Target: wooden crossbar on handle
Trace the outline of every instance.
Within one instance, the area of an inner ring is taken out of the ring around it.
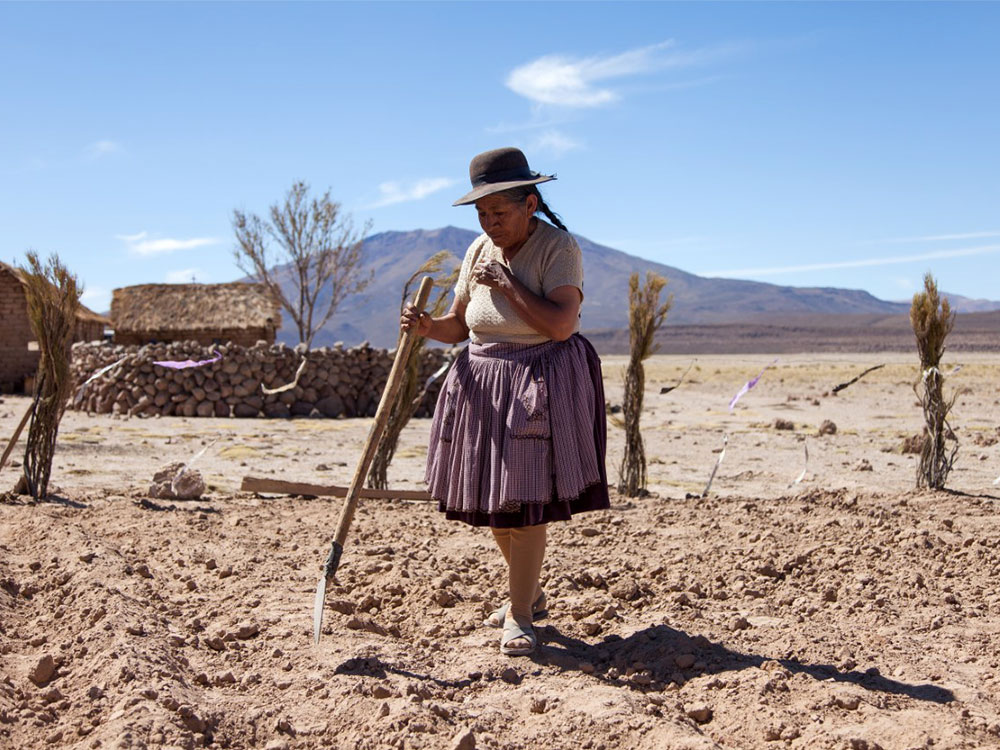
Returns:
[[[314,602],[314,643],[319,643],[322,626],[322,619],[327,585],[335,576],[364,481],[387,423],[392,406],[405,374],[406,361],[417,335],[412,329],[403,332],[386,385],[384,389],[360,459],[343,506],[337,529],[318,584]],[[413,304],[417,311],[423,311],[433,286],[433,278],[424,276]]]

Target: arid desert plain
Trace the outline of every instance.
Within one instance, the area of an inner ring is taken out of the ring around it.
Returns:
[[[239,490],[244,475],[323,484],[348,484],[372,420],[124,418],[68,412],[62,422],[52,480],[54,499],[37,505],[7,494],[0,508],[0,748],[572,748],[827,748],[1000,748],[1000,484],[1000,357],[996,353],[946,354],[947,389],[963,388],[950,421],[961,446],[947,492],[915,490],[916,456],[901,449],[923,426],[911,383],[919,376],[915,353],[698,356],[681,385],[663,394],[691,366],[693,357],[657,356],[649,360],[643,418],[650,494],[636,499],[612,493],[612,508],[552,526],[543,579],[551,615],[538,624],[540,647],[533,657],[502,657],[497,632],[480,625],[485,614],[504,599],[504,565],[486,532],[444,521],[430,502],[362,499],[327,606],[321,643],[312,644],[312,599],[342,500],[257,494]],[[173,461],[188,462],[206,448],[193,464],[209,485],[200,501],[149,499],[153,473]],[[409,424],[389,473],[393,489],[421,489],[429,419]],[[21,395],[0,400],[0,438],[5,444],[30,401]],[[604,359],[608,403],[621,404],[623,356]],[[614,408],[609,416],[609,478],[616,480],[624,439]],[[14,487],[24,443],[0,474],[0,492]],[[758,383],[730,410],[733,394],[771,362]],[[835,395],[833,387],[882,362],[886,365]],[[728,442],[709,494],[701,497],[726,437]]]

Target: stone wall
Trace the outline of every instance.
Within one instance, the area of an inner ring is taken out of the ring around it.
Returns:
[[[75,344],[72,363],[76,391],[70,407],[90,412],[151,416],[159,415],[237,417],[275,417],[308,416],[343,417],[374,416],[395,352],[363,346],[346,349],[338,346],[308,351],[307,363],[295,387],[280,394],[265,395],[260,386],[275,388],[292,382],[302,359],[302,349],[260,342],[250,348],[229,343],[215,348],[223,359],[208,365],[179,371],[152,364],[157,360],[205,360],[213,357],[213,349],[190,341],[167,344],[149,344],[141,347],[98,343]],[[437,348],[424,351],[419,378],[421,385],[445,362],[446,352]],[[431,384],[415,416],[430,416],[443,380],[443,375]],[[119,365],[87,385],[81,385],[97,370],[124,358]]]
[[[28,343],[34,339],[28,318],[26,300],[22,284],[12,273],[0,268],[0,392],[21,389],[25,378],[34,374],[37,368],[40,355],[38,351],[29,351]]]

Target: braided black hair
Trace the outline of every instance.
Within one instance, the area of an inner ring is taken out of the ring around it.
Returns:
[[[513,202],[518,203],[524,203],[529,195],[535,195],[538,201],[538,210],[542,211],[552,224],[563,231],[568,232],[567,228],[564,224],[561,219],[545,202],[536,184],[508,189],[499,193]]]

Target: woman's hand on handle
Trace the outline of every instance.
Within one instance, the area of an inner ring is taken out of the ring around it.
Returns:
[[[433,322],[432,316],[426,312],[417,312],[411,303],[407,303],[400,318],[400,326],[405,331],[410,331],[422,337],[427,337],[430,333],[432,328]]]

